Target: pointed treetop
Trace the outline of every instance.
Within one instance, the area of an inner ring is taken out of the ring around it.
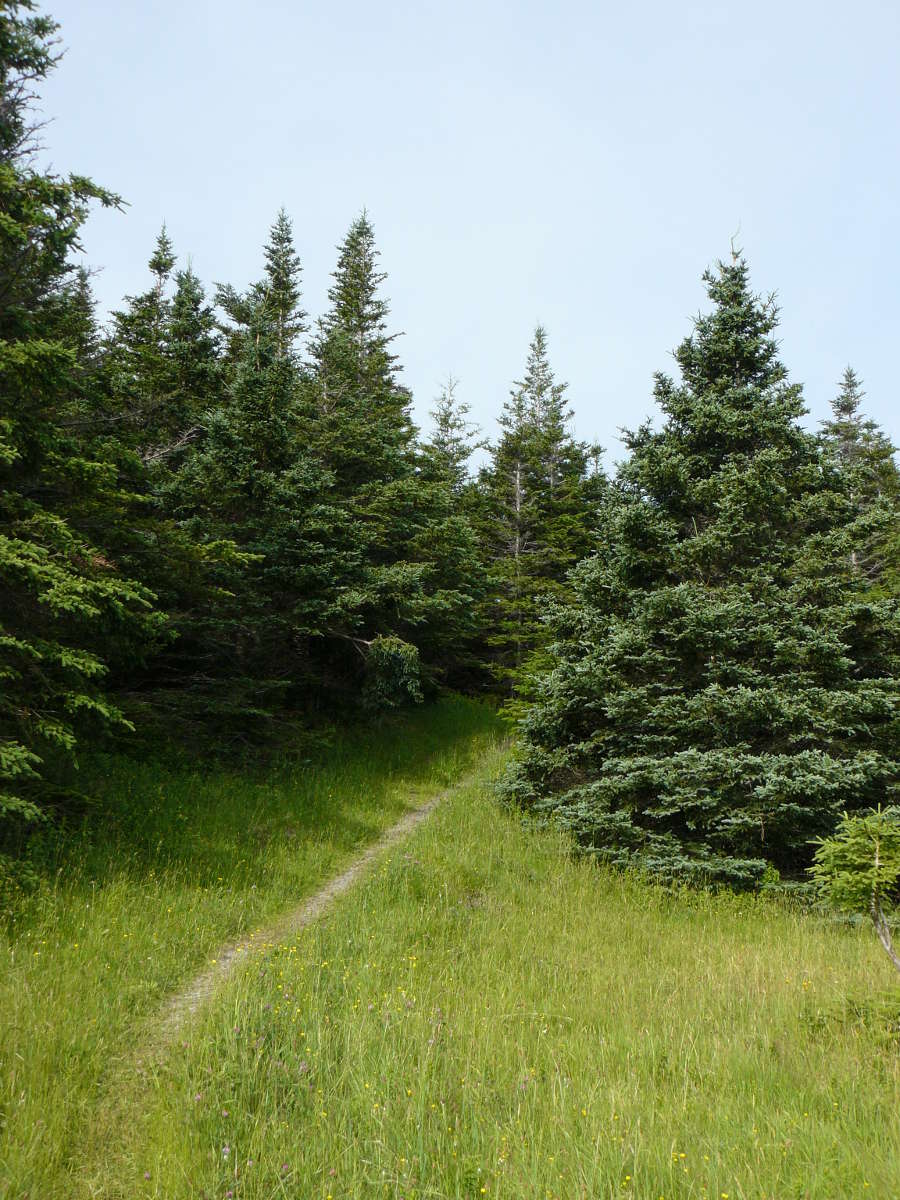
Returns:
[[[234,337],[238,331],[254,330],[253,339],[262,334],[271,339],[273,353],[277,359],[294,356],[296,339],[306,328],[306,315],[300,304],[301,294],[300,284],[301,266],[294,244],[291,220],[282,207],[270,229],[268,239],[264,247],[265,270],[263,277],[243,294],[230,285],[216,284],[215,300],[238,329],[229,331],[229,336]]]
[[[785,378],[786,372],[778,357],[778,343],[772,335],[778,324],[778,309],[773,295],[761,299],[750,290],[748,265],[743,256],[733,255],[730,262],[719,262],[715,271],[705,270],[703,278],[714,309],[695,318],[693,331],[676,350],[675,357],[681,369],[685,383],[699,395],[711,389],[771,386]]]
[[[547,332],[543,324],[537,324],[529,349],[524,380],[516,382],[516,387],[525,393],[531,412],[531,418],[538,427],[546,431],[552,430],[560,434],[564,426],[573,414],[566,406],[564,396],[569,384],[557,381],[549,361]]]
[[[337,327],[356,337],[361,344],[387,340],[384,335],[389,308],[387,302],[378,296],[378,290],[387,277],[385,273],[377,269],[378,251],[375,244],[373,227],[365,210],[352,224],[339,249],[339,258],[328,293],[333,308],[326,320],[328,327]]]
[[[430,445],[434,453],[446,472],[453,490],[458,492],[466,482],[468,462],[474,450],[486,444],[478,439],[479,427],[468,420],[470,405],[457,396],[458,381],[451,374],[442,388],[430,413],[434,421],[434,431]]]
[[[276,331],[277,353],[282,354],[292,351],[296,338],[306,329],[306,315],[300,306],[302,268],[294,243],[292,223],[283,206],[277,213],[264,250],[266,274],[259,288],[266,311],[274,322]]]
[[[834,399],[831,404],[834,419],[838,421],[845,421],[858,419],[858,411],[865,393],[862,389],[862,382],[849,364],[843,374],[839,387],[838,395]]]
[[[173,300],[173,307],[186,305],[189,300],[193,302],[195,298],[201,301],[206,297],[202,282],[193,269],[193,265],[189,262],[184,268],[177,272],[175,279],[176,287],[175,296]]]
[[[160,284],[166,280],[174,267],[176,260],[173,243],[169,237],[164,223],[157,238],[154,250],[148,264],[150,270],[157,278]]]
[[[862,388],[862,381],[849,365],[845,370],[840,383],[838,393],[831,403],[832,417],[822,423],[822,435],[825,445],[835,452],[844,466],[860,470],[876,491],[883,488],[891,493],[896,492],[897,471],[894,460],[895,447],[873,419],[864,416],[860,409],[865,393]]]
[[[686,455],[685,464],[693,474],[716,473],[737,457],[757,454],[763,447],[776,445],[805,459],[810,450],[797,420],[806,413],[801,385],[789,382],[774,334],[778,324],[778,309],[773,295],[761,296],[751,291],[746,260],[742,256],[703,273],[712,308],[694,318],[692,332],[678,345],[674,356],[682,372],[679,382],[660,372],[655,377],[654,398],[667,419],[664,431],[658,435],[647,430],[626,435],[626,443],[634,454],[640,445],[650,452],[664,445]]]
[[[176,274],[176,287],[171,307],[170,337],[174,347],[183,342],[190,343],[194,347],[198,344],[202,345],[204,353],[211,353],[218,347],[219,339],[215,329],[215,320],[212,308],[207,302],[204,287],[192,267],[188,266]]]

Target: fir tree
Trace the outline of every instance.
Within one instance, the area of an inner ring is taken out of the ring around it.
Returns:
[[[832,417],[823,423],[823,438],[845,468],[863,468],[869,492],[876,493],[893,487],[896,471],[893,461],[894,448],[873,420],[864,417],[860,411],[864,393],[861,381],[849,365],[842,376],[838,394],[832,402]]]
[[[484,497],[484,519],[481,528],[491,566],[491,585],[494,601],[487,617],[489,629],[488,644],[492,648],[497,677],[507,686],[516,678],[533,646],[540,629],[535,564],[538,544],[535,530],[539,520],[536,430],[524,390],[520,385],[509,396],[498,419],[503,434],[492,452],[490,465],[481,474],[481,486]]]
[[[297,338],[306,328],[306,316],[301,306],[301,264],[294,245],[292,224],[283,207],[278,213],[265,249],[266,274],[262,298],[274,332],[275,353],[278,357],[294,354]]]
[[[221,343],[212,306],[207,303],[203,287],[192,267],[177,272],[168,331],[168,348],[171,361],[171,384],[174,400],[178,411],[172,423],[181,429],[180,440],[184,443],[192,439],[197,425],[202,425],[204,415],[216,406],[220,400],[222,383],[220,357]]]
[[[54,757],[74,754],[79,731],[86,721],[119,722],[123,717],[101,689],[109,649],[129,643],[136,649],[151,642],[157,626],[150,593],[118,570],[104,539],[108,529],[126,518],[131,499],[119,489],[114,465],[90,453],[79,436],[83,409],[83,369],[77,356],[91,345],[93,325],[85,278],[76,274],[69,260],[91,201],[114,205],[117,198],[82,177],[63,178],[34,169],[33,89],[54,65],[54,22],[34,15],[30,0],[5,4],[0,12],[0,308],[0,680],[0,823],[5,827],[38,817],[51,791],[47,765]]]
[[[217,568],[224,601],[213,610],[193,616],[184,637],[198,663],[206,662],[206,677],[223,681],[212,696],[200,689],[199,698],[221,718],[231,716],[246,726],[248,716],[263,716],[297,696],[307,697],[311,681],[319,682],[309,665],[309,639],[321,635],[323,622],[334,603],[329,590],[334,577],[335,515],[323,498],[330,478],[309,446],[308,410],[304,408],[304,373],[294,341],[304,325],[300,288],[300,266],[287,216],[280,212],[265,248],[265,274],[244,296],[227,287],[219,289],[219,300],[232,319],[227,383],[220,404],[206,415],[202,441],[180,470],[171,490],[175,513],[196,539],[235,548]]]
[[[398,381],[399,365],[390,347],[397,335],[387,332],[388,306],[380,291],[386,275],[379,270],[373,228],[365,213],[353,223],[341,247],[329,294],[330,304],[313,344],[315,416],[312,425],[312,443],[333,478],[328,496],[342,515],[344,536],[334,590],[341,606],[323,648],[327,670],[383,702],[391,689],[374,680],[373,673],[403,683],[396,700],[417,698],[419,685],[411,684],[413,658],[418,658],[426,686],[452,676],[459,662],[469,656],[468,644],[477,609],[478,555],[473,533],[457,507],[449,480],[432,477],[433,455],[419,453],[410,413],[411,395]],[[390,669],[384,647],[391,646]]]
[[[567,383],[557,383],[549,362],[546,330],[539,324],[530,347],[525,378],[520,385],[529,399],[533,414],[537,475],[537,504],[540,514],[540,536],[543,576],[561,584],[568,569],[593,548],[597,504],[603,492],[604,479],[599,466],[600,448],[577,440],[571,434],[570,425],[574,415],[566,400]]]
[[[184,409],[185,399],[175,389],[170,343],[171,300],[167,292],[171,274],[176,261],[172,244],[163,225],[148,263],[153,282],[146,292],[126,298],[127,308],[113,313],[113,324],[106,348],[106,362],[113,402],[113,420],[118,425],[118,440],[134,449],[142,458],[164,458],[170,443],[183,433],[186,420]]]
[[[540,698],[523,723],[524,748],[509,783],[510,794],[567,824],[592,853],[615,864],[637,863],[662,875],[747,884],[758,881],[768,864],[791,873],[809,862],[811,838],[831,832],[840,813],[880,803],[897,783],[897,603],[872,600],[849,558],[858,518],[843,475],[830,466],[797,421],[804,411],[800,386],[789,383],[775,343],[776,307],[750,294],[745,261],[737,257],[705,277],[713,307],[676,351],[681,383],[657,375],[654,395],[667,420],[659,433],[645,425],[627,439],[631,454],[602,510],[599,551],[574,572],[576,604],[556,616],[555,666],[536,683]]]
[[[444,479],[455,496],[462,496],[470,482],[468,465],[474,452],[487,444],[479,438],[479,428],[469,421],[470,405],[457,396],[458,382],[451,374],[437,397],[435,408],[430,412],[434,425],[431,440],[424,445],[424,452],[431,471],[436,477]]]
[[[389,347],[398,335],[387,333],[388,304],[379,293],[386,276],[378,267],[373,227],[364,212],[351,226],[341,247],[329,295],[330,309],[320,323],[312,349],[317,381],[318,445],[334,474],[336,492],[346,498],[373,484],[376,488],[411,474],[414,460],[410,394],[399,382],[397,359]]]
[[[129,520],[111,526],[107,536],[119,564],[151,588],[167,615],[166,634],[157,651],[138,671],[129,662],[113,661],[111,681],[127,712],[151,734],[165,720],[167,737],[172,735],[178,715],[196,716],[189,701],[198,682],[209,670],[209,647],[197,642],[197,630],[218,622],[228,593],[223,580],[234,586],[239,559],[233,542],[186,525],[182,518],[180,477],[204,441],[208,421],[222,394],[221,338],[200,282],[191,269],[177,271],[173,246],[164,226],[148,263],[152,283],[144,293],[128,298],[102,344],[101,375],[92,390],[87,422],[92,445],[116,464],[120,481],[135,497]]]
[[[569,429],[572,413],[565,399],[567,385],[557,381],[549,361],[547,332],[539,324],[530,345],[523,379],[515,383],[500,417],[501,436],[480,479],[483,496],[481,531],[492,565],[492,579],[495,601],[487,619],[492,628],[488,640],[493,649],[496,673],[508,688],[520,677],[524,666],[544,641],[542,618],[549,601],[564,601],[566,572],[591,548],[598,502],[603,486],[603,475],[590,470],[593,449],[573,438]]]
[[[822,439],[825,450],[839,465],[860,518],[858,543],[851,549],[851,562],[876,586],[889,586],[900,577],[900,538],[897,533],[900,510],[900,475],[894,458],[895,448],[873,420],[862,415],[861,404],[865,394],[860,380],[849,366],[842,379],[839,392],[832,404],[832,418],[823,422]]]

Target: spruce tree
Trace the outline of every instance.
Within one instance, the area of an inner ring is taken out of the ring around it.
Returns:
[[[748,885],[759,881],[768,864],[790,874],[809,863],[812,838],[830,833],[840,813],[884,802],[897,783],[898,618],[896,601],[872,599],[849,558],[859,519],[844,474],[834,468],[800,424],[803,397],[777,357],[775,303],[751,294],[745,260],[736,257],[705,277],[712,307],[676,352],[681,382],[657,375],[654,395],[666,418],[661,431],[645,425],[627,438],[631,453],[602,509],[598,551],[574,571],[575,605],[557,615],[553,653],[557,665],[535,683],[539,698],[523,721],[523,747],[508,784],[509,794],[574,829],[582,845],[607,862],[640,865],[663,876]]]
[[[597,505],[603,493],[604,477],[599,465],[600,447],[576,440],[569,429],[574,413],[566,400],[567,384],[557,382],[549,362],[546,329],[538,325],[529,352],[525,378],[521,385],[529,398],[534,416],[537,475],[537,503],[540,513],[541,571],[543,576],[559,584],[572,566],[593,548]]]
[[[430,438],[421,445],[417,475],[418,501],[421,519],[416,547],[420,556],[433,564],[428,582],[436,601],[439,588],[446,591],[443,605],[435,609],[426,627],[415,635],[432,677],[444,684],[467,691],[482,690],[490,680],[486,672],[482,614],[488,586],[487,566],[475,528],[479,503],[476,485],[467,466],[474,451],[485,446],[477,426],[469,420],[470,406],[458,395],[458,383],[451,374],[441,391],[432,410],[433,430]]]
[[[832,403],[832,417],[823,423],[821,436],[826,453],[836,461],[846,478],[846,484],[859,516],[857,544],[851,549],[851,561],[876,587],[885,587],[897,594],[896,580],[900,580],[900,537],[897,532],[900,514],[900,475],[894,458],[895,448],[873,420],[862,415],[861,406],[864,396],[861,381],[849,366],[844,373],[838,394]]]
[[[569,430],[573,414],[565,399],[567,384],[557,381],[549,360],[547,330],[538,325],[530,344],[524,377],[515,383],[499,419],[502,434],[480,479],[483,502],[479,529],[492,564],[491,579],[495,600],[487,618],[496,674],[507,690],[522,677],[523,669],[546,639],[542,619],[549,602],[565,601],[567,572],[592,548],[598,503],[603,489],[603,476],[596,464],[597,449],[575,439]]]
[[[893,489],[896,471],[893,459],[894,448],[874,421],[862,415],[861,406],[865,393],[862,389],[862,382],[849,365],[843,374],[837,395],[832,402],[832,417],[823,423],[822,435],[827,445],[846,468],[862,468],[871,494]]]
[[[433,423],[432,436],[423,448],[431,473],[438,478],[444,479],[455,496],[462,496],[470,482],[468,465],[474,452],[487,444],[479,438],[479,428],[469,420],[470,405],[457,396],[458,381],[450,374],[435,403],[435,407],[430,413]]]
[[[277,357],[291,356],[296,353],[296,339],[306,330],[306,315],[301,306],[301,263],[294,245],[292,223],[283,207],[278,213],[265,248],[266,275],[260,298],[263,302],[272,327],[275,353]]]
[[[35,169],[34,89],[54,65],[54,22],[34,14],[30,0],[12,1],[0,10],[0,308],[0,740],[0,838],[13,826],[39,817],[48,798],[53,797],[53,760],[75,754],[80,729],[93,721],[103,725],[123,719],[102,688],[108,650],[128,644],[136,654],[155,637],[158,626],[150,593],[119,570],[105,539],[109,528],[127,517],[131,498],[119,489],[115,465],[91,452],[82,439],[84,378],[93,365],[78,358],[92,343],[93,328],[86,283],[70,263],[91,201],[113,206],[117,198],[80,176],[61,177]]]
[[[322,644],[323,671],[374,702],[388,703],[392,684],[399,685],[390,703],[419,698],[418,671],[426,687],[449,678],[468,652],[465,648],[477,615],[478,550],[468,522],[460,514],[448,480],[435,479],[430,471],[435,459],[427,449],[423,455],[416,444],[409,391],[399,382],[399,363],[391,348],[397,335],[388,332],[388,304],[380,292],[386,275],[379,269],[373,227],[364,213],[352,225],[341,247],[329,294],[330,306],[313,340],[314,402],[311,443],[331,474],[330,500],[342,517],[342,541],[333,585],[339,608]]]
[[[185,422],[182,398],[175,392],[169,339],[171,314],[170,279],[176,260],[171,241],[163,225],[148,263],[152,283],[146,292],[126,298],[127,307],[113,314],[113,324],[106,348],[106,361],[119,440],[132,448],[143,458],[157,458],[165,455],[168,445],[182,433]]]
[[[176,408],[172,423],[177,427],[180,446],[185,447],[198,436],[205,417],[221,400],[222,377],[220,360],[221,342],[213,309],[208,302],[201,282],[190,266],[176,273],[168,332],[168,350],[171,362],[171,389]]]
[[[364,212],[351,226],[340,250],[329,293],[330,309],[320,321],[312,349],[317,381],[317,443],[335,478],[335,494],[348,498],[367,488],[376,490],[412,474],[414,461],[410,394],[399,382],[397,358],[390,349],[398,334],[387,334],[388,305],[379,292],[386,276],[379,268],[372,224]]]
[[[309,444],[308,390],[296,340],[305,326],[300,289],[300,266],[287,216],[279,212],[266,245],[264,277],[244,294],[224,286],[217,295],[232,322],[228,329],[229,359],[222,401],[205,416],[202,440],[180,469],[171,489],[173,512],[195,538],[211,547],[233,547],[216,569],[222,603],[193,617],[184,636],[197,663],[205,663],[212,690],[197,690],[197,699],[222,718],[232,717],[246,728],[248,716],[262,715],[308,694],[317,677],[309,664],[309,639],[322,634],[322,624],[333,605],[334,514],[323,497],[330,479]]]
[[[498,419],[503,433],[492,451],[490,464],[482,471],[480,481],[484,500],[481,532],[491,569],[491,589],[494,599],[485,618],[491,632],[488,637],[497,678],[508,689],[532,650],[540,629],[536,562],[539,488],[537,465],[536,430],[524,390],[520,385],[509,396]]]

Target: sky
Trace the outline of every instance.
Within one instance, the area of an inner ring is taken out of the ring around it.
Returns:
[[[94,214],[82,238],[103,312],[148,286],[146,263],[163,220],[179,254],[205,280],[244,286],[260,276],[267,229],[282,204],[293,219],[308,311],[322,313],[339,241],[363,207],[374,225],[398,349],[421,425],[448,372],[489,437],[512,381],[520,376],[535,323],[545,324],[556,376],[568,381],[578,436],[604,444],[611,463],[625,454],[617,434],[653,414],[652,373],[675,370],[671,354],[706,303],[702,271],[737,245],[746,253],[755,290],[779,295],[782,355],[793,380],[803,382],[812,426],[825,417],[847,363],[864,379],[866,411],[900,443],[896,352],[900,328],[900,7],[895,0],[756,0],[633,0],[629,3],[472,0],[364,3],[360,0],[181,0],[49,0],[68,52],[43,90],[46,154],[55,169],[86,174],[125,197],[127,210]]]

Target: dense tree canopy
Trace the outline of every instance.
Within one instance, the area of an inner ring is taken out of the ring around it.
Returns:
[[[751,294],[745,260],[737,257],[706,276],[712,307],[676,352],[681,382],[657,375],[655,397],[667,420],[658,433],[646,424],[629,438],[630,455],[604,505],[599,548],[575,572],[576,603],[557,619],[556,667],[540,682],[540,700],[524,720],[524,747],[509,787],[514,796],[563,820],[596,855],[616,863],[637,862],[664,875],[751,884],[770,864],[789,872],[808,861],[810,839],[831,829],[841,812],[877,804],[897,784],[897,603],[874,597],[851,555],[863,523],[854,496],[854,476],[820,454],[816,439],[801,428],[802,396],[777,357],[775,304]]]
[[[75,275],[70,259],[91,201],[114,205],[116,198],[84,178],[54,176],[33,167],[29,110],[32,84],[41,80],[53,64],[53,22],[33,15],[30,3],[7,5],[0,21],[0,387],[0,813],[15,823],[39,816],[38,799],[49,792],[45,768],[48,758],[75,751],[77,725],[89,720],[123,721],[117,705],[100,689],[110,654],[138,656],[154,640],[160,621],[152,606],[154,595],[139,582],[122,575],[110,557],[105,535],[111,527],[128,519],[131,497],[120,488],[114,463],[92,454],[77,434],[84,411],[84,376],[92,365],[85,351],[84,279]]]
[[[862,384],[849,368],[820,434],[803,428],[804,400],[778,357],[775,304],[752,293],[739,255],[706,276],[711,306],[675,354],[681,378],[655,377],[662,428],[643,425],[627,437],[628,458],[609,481],[599,466],[599,449],[577,438],[567,386],[553,372],[547,329],[535,327],[523,371],[500,410],[497,440],[486,440],[469,420],[468,390],[449,378],[423,437],[414,424],[372,222],[363,211],[339,245],[326,311],[316,319],[304,309],[300,253],[289,213],[277,210],[252,285],[205,288],[163,227],[149,256],[147,277],[102,326],[96,318],[88,271],[74,260],[90,204],[118,206],[118,198],[81,176],[60,176],[36,168],[35,90],[56,62],[55,25],[25,0],[0,4],[0,849],[7,851],[34,821],[73,802],[71,766],[82,735],[129,729],[217,748],[261,742],[284,714],[308,724],[422,701],[448,687],[484,692],[522,715],[522,740],[508,795],[561,821],[599,858],[679,877],[753,885],[772,867],[790,874],[808,862],[811,839],[831,834],[840,813],[888,802],[896,785],[900,480],[891,444],[862,410]]]

